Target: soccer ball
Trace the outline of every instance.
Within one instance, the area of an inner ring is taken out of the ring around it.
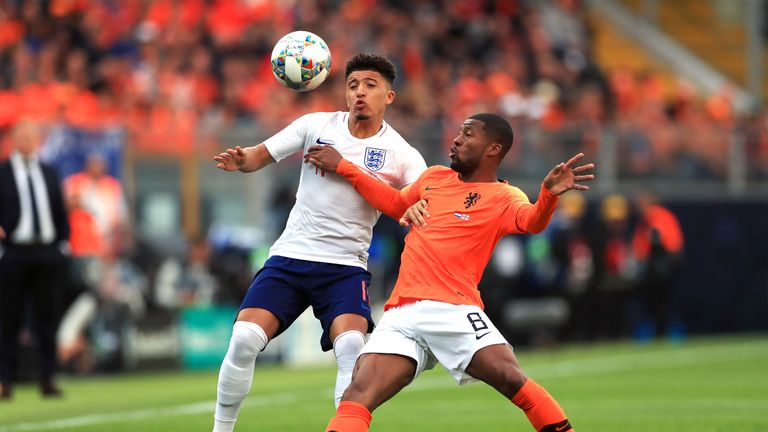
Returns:
[[[284,86],[293,90],[302,92],[316,89],[327,77],[331,68],[331,54],[327,44],[318,36],[308,31],[294,31],[282,37],[277,43],[272,51],[271,60],[272,71],[277,80]]]

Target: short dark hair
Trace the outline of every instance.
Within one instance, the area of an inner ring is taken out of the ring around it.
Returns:
[[[482,121],[484,124],[484,131],[490,138],[492,142],[496,142],[502,145],[502,158],[504,157],[511,147],[513,143],[514,137],[513,131],[510,125],[505,119],[498,115],[493,113],[479,113],[471,116],[468,118]]]
[[[389,82],[390,86],[394,82],[396,75],[394,66],[391,62],[381,55],[362,53],[358,53],[347,62],[345,74],[345,78],[346,80],[353,71],[369,70],[378,72]]]

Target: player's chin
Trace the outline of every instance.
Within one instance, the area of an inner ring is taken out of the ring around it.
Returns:
[[[359,112],[354,114],[356,115],[355,116],[356,120],[361,121],[365,121],[370,119],[372,117],[368,114],[360,112]]]
[[[450,164],[450,168],[455,171],[461,173],[462,171],[462,167],[461,163],[454,159],[453,158]]]

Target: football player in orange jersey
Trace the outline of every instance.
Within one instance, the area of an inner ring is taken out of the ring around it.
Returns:
[[[512,145],[513,133],[508,123],[497,114],[475,114],[464,121],[450,151],[451,167],[431,166],[415,182],[400,191],[389,186],[344,159],[331,147],[311,147],[305,155],[305,161],[326,171],[340,173],[374,207],[397,220],[402,216],[419,221],[419,203],[428,202],[430,215],[429,224],[408,234],[399,276],[380,323],[361,352],[353,379],[326,431],[347,432],[367,432],[371,419],[371,412],[402,389],[424,370],[441,363],[460,385],[479,380],[492,386],[524,411],[536,431],[543,432],[574,431],[563,410],[548,392],[524,374],[510,345],[486,316],[477,286],[483,271],[498,240],[508,234],[539,233],[547,226],[561,194],[572,189],[588,190],[582,182],[593,180],[594,176],[585,172],[594,168],[593,164],[573,167],[584,155],[580,153],[553,168],[544,179],[537,202],[533,205],[521,190],[497,179],[498,166]]]

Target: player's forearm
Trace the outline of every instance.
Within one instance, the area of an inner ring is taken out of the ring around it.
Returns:
[[[517,214],[517,224],[522,232],[537,234],[543,231],[549,223],[556,208],[558,200],[558,196],[550,192],[546,187],[542,186],[538,199],[535,204],[526,205],[520,208]]]
[[[242,172],[254,172],[274,162],[275,162],[265,145],[262,143],[255,146],[243,148],[245,156],[243,165],[238,170]]]
[[[354,164],[346,160],[342,160],[338,166],[336,172],[344,177],[369,204],[378,210],[396,220],[400,218],[408,208],[409,204],[403,198],[400,191],[369,175],[364,172]]]

